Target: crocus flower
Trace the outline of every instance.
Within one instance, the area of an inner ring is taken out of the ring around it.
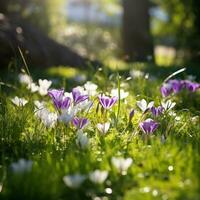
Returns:
[[[110,127],[110,123],[108,122],[102,124],[100,123],[98,123],[97,126],[96,126],[99,131],[102,135],[105,135],[108,131]]]
[[[92,181],[92,182],[97,184],[101,184],[105,181],[108,176],[108,171],[95,170],[95,171],[90,173],[89,176],[90,181]]]
[[[116,97],[111,97],[111,98],[107,96],[102,95],[102,96],[97,97],[99,98],[100,105],[101,104],[104,109],[108,109],[112,108],[113,105],[117,102],[118,98]]]
[[[83,133],[80,129],[78,132],[77,130],[77,135],[76,144],[82,149],[86,149],[88,147],[89,143],[89,138],[88,138],[86,133]]]
[[[22,73],[21,72],[18,76],[20,83],[24,84],[29,85],[31,84],[33,80],[32,79],[29,75]]]
[[[143,122],[139,123],[139,125],[143,132],[147,134],[152,133],[158,128],[158,123],[153,120],[149,118],[150,119],[147,119]]]
[[[42,107],[44,108],[38,110],[38,108],[35,112],[35,114],[41,121],[46,127],[52,127],[50,128],[54,127],[57,121],[58,117],[56,113],[51,112],[46,108]]]
[[[97,85],[89,81],[87,81],[84,85],[85,90],[86,90],[88,95],[91,96],[95,96],[97,93],[97,91],[96,91],[98,87]]]
[[[155,107],[153,106],[151,109],[151,111],[154,117],[155,116],[156,117],[162,114],[164,110],[165,109],[161,106]]]
[[[130,76],[131,74],[132,78],[140,78],[144,76],[145,75],[144,72],[143,72],[139,70],[133,69],[130,71]]]
[[[165,111],[167,110],[171,110],[176,104],[177,103],[170,101],[172,100],[167,100],[166,102],[162,101],[164,102],[161,102],[161,104]]]
[[[126,92],[122,89],[120,89],[120,99],[124,99],[128,97],[129,93],[130,92]],[[119,98],[118,93],[118,89],[116,88],[117,89],[112,89],[111,92],[111,96],[115,96]]]
[[[57,109],[63,109],[61,110],[68,109],[70,107],[70,103],[71,101],[70,97],[65,97],[64,94],[64,89],[59,90],[55,89],[51,89],[53,90],[49,90],[48,93],[49,95],[52,99],[54,104]]]
[[[27,90],[28,88],[31,92],[32,93],[37,92],[39,88],[40,87],[35,84],[35,83],[31,83],[27,86]]]
[[[134,116],[135,112],[135,110],[133,108],[129,114],[129,123],[131,121]]]
[[[85,128],[85,127],[88,123],[88,119],[86,118],[81,118],[75,117],[72,122],[74,126],[78,129],[82,129]]]
[[[183,85],[182,81],[178,80],[170,80],[169,79],[168,84],[170,84],[174,93],[178,93],[179,92],[183,89]]]
[[[172,92],[173,90],[172,89],[172,85],[168,83],[165,83],[161,86],[160,91],[163,97],[165,97],[169,96]]]
[[[132,158],[125,158],[127,159],[120,157],[112,157],[111,161],[112,163],[115,167],[120,173],[126,172],[131,165],[133,161]]]
[[[76,188],[80,187],[80,186],[84,181],[86,178],[86,176],[84,175],[82,175],[78,173],[77,174],[64,176],[63,179],[64,182],[66,186],[70,187],[71,188]]]
[[[33,162],[29,160],[21,159],[18,160],[18,161],[11,164],[11,170],[15,173],[22,173],[31,171]]]
[[[20,107],[21,107],[25,106],[28,102],[26,99],[17,97],[16,95],[12,100],[11,98],[12,103]]]
[[[52,83],[52,81],[48,81],[47,79],[41,80],[43,79],[39,79],[38,84],[39,82],[39,90],[38,88],[39,94],[43,96],[48,94],[48,90],[50,87]]]
[[[73,100],[75,105],[88,99],[88,95],[83,94],[77,89],[75,87],[72,91]]]
[[[152,109],[150,108],[154,105],[154,101],[151,101],[151,102],[147,104],[146,100],[144,99],[140,100],[142,101],[137,101],[137,106],[144,112],[145,112],[149,109]]]
[[[185,79],[184,84],[186,88],[187,89],[191,92],[194,92],[200,88],[200,84],[198,83],[186,80]]]

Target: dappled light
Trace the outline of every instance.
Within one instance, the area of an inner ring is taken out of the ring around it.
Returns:
[[[200,140],[200,0],[97,0],[1,0],[0,5],[0,199],[5,200],[68,200],[195,200],[200,199],[200,175],[199,170],[200,156],[199,152]]]

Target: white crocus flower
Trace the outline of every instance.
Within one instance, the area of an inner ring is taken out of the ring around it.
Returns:
[[[36,108],[37,109],[41,109],[45,108],[45,102],[44,101],[40,101],[36,100],[35,99],[34,104]]]
[[[98,87],[97,85],[89,81],[87,81],[84,85],[84,87],[87,92],[89,96],[95,96],[97,93],[97,91],[96,91]]]
[[[124,99],[128,97],[129,93],[130,92],[126,92],[122,89],[120,89],[120,99]],[[118,90],[119,89],[112,89],[111,92],[111,96],[117,96],[119,99]]]
[[[143,72],[139,70],[132,69],[130,72],[130,74],[132,77],[133,78],[140,78],[144,76],[144,72]]]
[[[74,110],[75,108],[77,112],[79,112],[83,111],[88,112],[92,106],[93,104],[93,102],[89,100],[84,100],[86,101],[81,102],[74,106]]]
[[[39,81],[39,87],[38,92],[39,90],[40,95],[45,96],[43,95],[47,95],[48,91],[48,90],[50,87],[52,83],[52,81],[48,81],[47,79],[41,80],[43,79],[39,79],[38,83]]]
[[[33,93],[37,91],[38,91],[39,87],[40,86],[38,86],[34,83],[32,83],[28,85],[27,88],[28,89]]]
[[[24,84],[29,85],[32,83],[32,79],[29,75],[21,73],[18,75],[18,76],[20,83]]]
[[[83,86],[78,86],[74,88],[74,89],[79,91],[81,94],[86,95],[87,93],[87,92],[84,88]]]
[[[78,130],[77,132],[77,136],[76,143],[81,149],[86,149],[88,147],[89,143],[89,138],[87,137],[87,133],[83,133],[82,130]]]
[[[20,106],[25,106],[28,102],[26,99],[17,97],[16,95],[12,100],[11,98],[12,103],[16,105],[22,107]]]
[[[65,182],[65,185],[71,188],[76,188],[80,187],[80,186],[84,181],[86,178],[86,176],[84,175],[79,174],[77,173],[78,174],[64,176],[63,178],[64,184]]]
[[[89,176],[90,181],[92,181],[92,182],[97,184],[101,184],[107,179],[108,175],[108,171],[95,170],[95,171],[90,173]]]
[[[11,168],[13,172],[18,173],[28,172],[31,171],[33,162],[29,160],[21,159],[18,160],[18,161],[11,164]]]
[[[108,122],[102,124],[100,123],[98,123],[97,126],[96,126],[99,131],[102,135],[105,135],[108,131],[110,127],[110,123]]]
[[[77,113],[78,111],[76,107],[70,107],[66,110],[62,110],[62,113],[58,116],[58,120],[66,124],[68,124],[71,120],[72,122],[72,120]]]
[[[171,110],[173,108],[175,108],[173,107],[177,104],[176,103],[171,101],[172,100],[168,100],[165,102],[161,102],[162,107],[166,110]]]
[[[47,116],[46,114],[46,117],[42,118],[42,121],[46,127],[54,127],[57,121],[58,117],[56,113],[49,112]]]
[[[111,161],[112,163],[116,168],[118,170],[122,173],[127,171],[128,169],[131,165],[133,161],[132,158],[126,158],[126,159],[121,157],[117,158],[118,157],[112,157]]]
[[[46,108],[43,107],[43,108],[35,110],[35,114],[42,122],[46,127],[52,127],[50,128],[54,127],[57,121],[58,117],[56,113],[51,112]]]
[[[154,103],[154,101],[151,101],[148,105],[145,99],[140,100],[142,101],[137,101],[137,105],[144,113],[147,109],[151,109],[153,107]]]

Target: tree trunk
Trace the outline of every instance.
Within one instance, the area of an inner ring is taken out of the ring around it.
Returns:
[[[152,39],[150,33],[150,19],[148,11],[149,11],[149,1],[147,0],[123,0],[123,7],[124,11],[123,18],[123,28],[122,32],[123,38],[123,42],[125,54],[128,61],[145,61],[149,59],[150,57],[153,58],[153,44]]]
[[[39,67],[45,67],[62,65],[75,67],[83,69],[87,67],[89,63],[95,67],[99,67],[100,63],[96,61],[91,61],[88,59],[80,56],[69,48],[61,44],[60,44],[49,38],[41,32],[35,27],[26,21],[20,18],[7,18],[3,15],[1,15],[0,18],[0,66],[7,66],[11,58],[18,58],[19,56],[18,47],[20,47],[24,53],[26,51],[26,58],[30,66]]]

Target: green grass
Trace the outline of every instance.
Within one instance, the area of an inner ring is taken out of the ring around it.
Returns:
[[[33,94],[17,81],[16,73],[12,71],[0,80],[16,87],[0,86],[0,184],[2,188],[0,199],[23,199],[27,200],[44,199],[60,200],[64,199],[75,200],[93,199],[112,200],[121,199],[128,200],[161,199],[200,200],[200,173],[199,169],[200,163],[200,120],[199,116],[200,110],[200,92],[191,95],[187,92],[183,92],[170,98],[177,104],[174,110],[180,118],[178,122],[174,117],[167,114],[156,119],[159,123],[159,127],[155,133],[147,137],[138,129],[138,122],[141,116],[141,112],[135,102],[144,98],[149,101],[153,100],[158,107],[162,99],[159,89],[162,82],[170,73],[176,71],[176,68],[164,68],[137,64],[133,66],[149,74],[149,80],[142,77],[126,81],[129,72],[124,69],[118,72],[121,76],[120,83],[122,88],[130,93],[126,103],[121,99],[120,110],[117,104],[107,114],[107,120],[111,120],[111,127],[105,136],[101,136],[96,128],[97,123],[105,121],[105,117],[100,111],[96,112],[97,102],[94,97],[95,102],[91,111],[87,116],[90,122],[85,131],[90,139],[90,143],[87,149],[80,149],[76,144],[76,131],[74,127],[59,123],[53,128],[46,128],[34,115],[34,100],[45,100],[52,111],[55,111],[52,102],[48,96],[43,97],[36,93]],[[73,80],[77,73],[73,69],[70,73],[64,68],[60,67],[58,71],[53,68],[44,73],[32,72],[34,81],[41,77],[53,78],[57,80],[52,87],[59,88],[65,87],[66,91],[70,91],[75,86],[81,84]],[[88,179],[77,189],[71,189],[64,184],[63,176],[76,173],[87,174],[96,169],[106,170],[110,173],[104,184],[93,184]],[[109,68],[105,68],[101,71],[93,72],[83,72],[88,78],[98,85],[98,92],[109,92],[113,87],[118,88],[117,71],[112,72]],[[126,175],[121,175],[112,164],[110,159],[114,156],[131,157],[133,162]],[[33,161],[32,171],[20,174],[13,173],[10,167],[11,163],[21,158]],[[23,107],[17,107],[13,105],[10,99],[16,95],[25,98],[30,102]],[[134,108],[137,112],[128,126],[129,113]],[[106,193],[106,188],[112,188],[112,194]],[[187,72],[178,76],[180,77],[187,76]],[[146,113],[145,118],[151,117],[150,113]],[[162,140],[164,133],[166,140]],[[117,123],[116,124],[117,114],[119,114]],[[84,112],[79,116],[85,116]]]

